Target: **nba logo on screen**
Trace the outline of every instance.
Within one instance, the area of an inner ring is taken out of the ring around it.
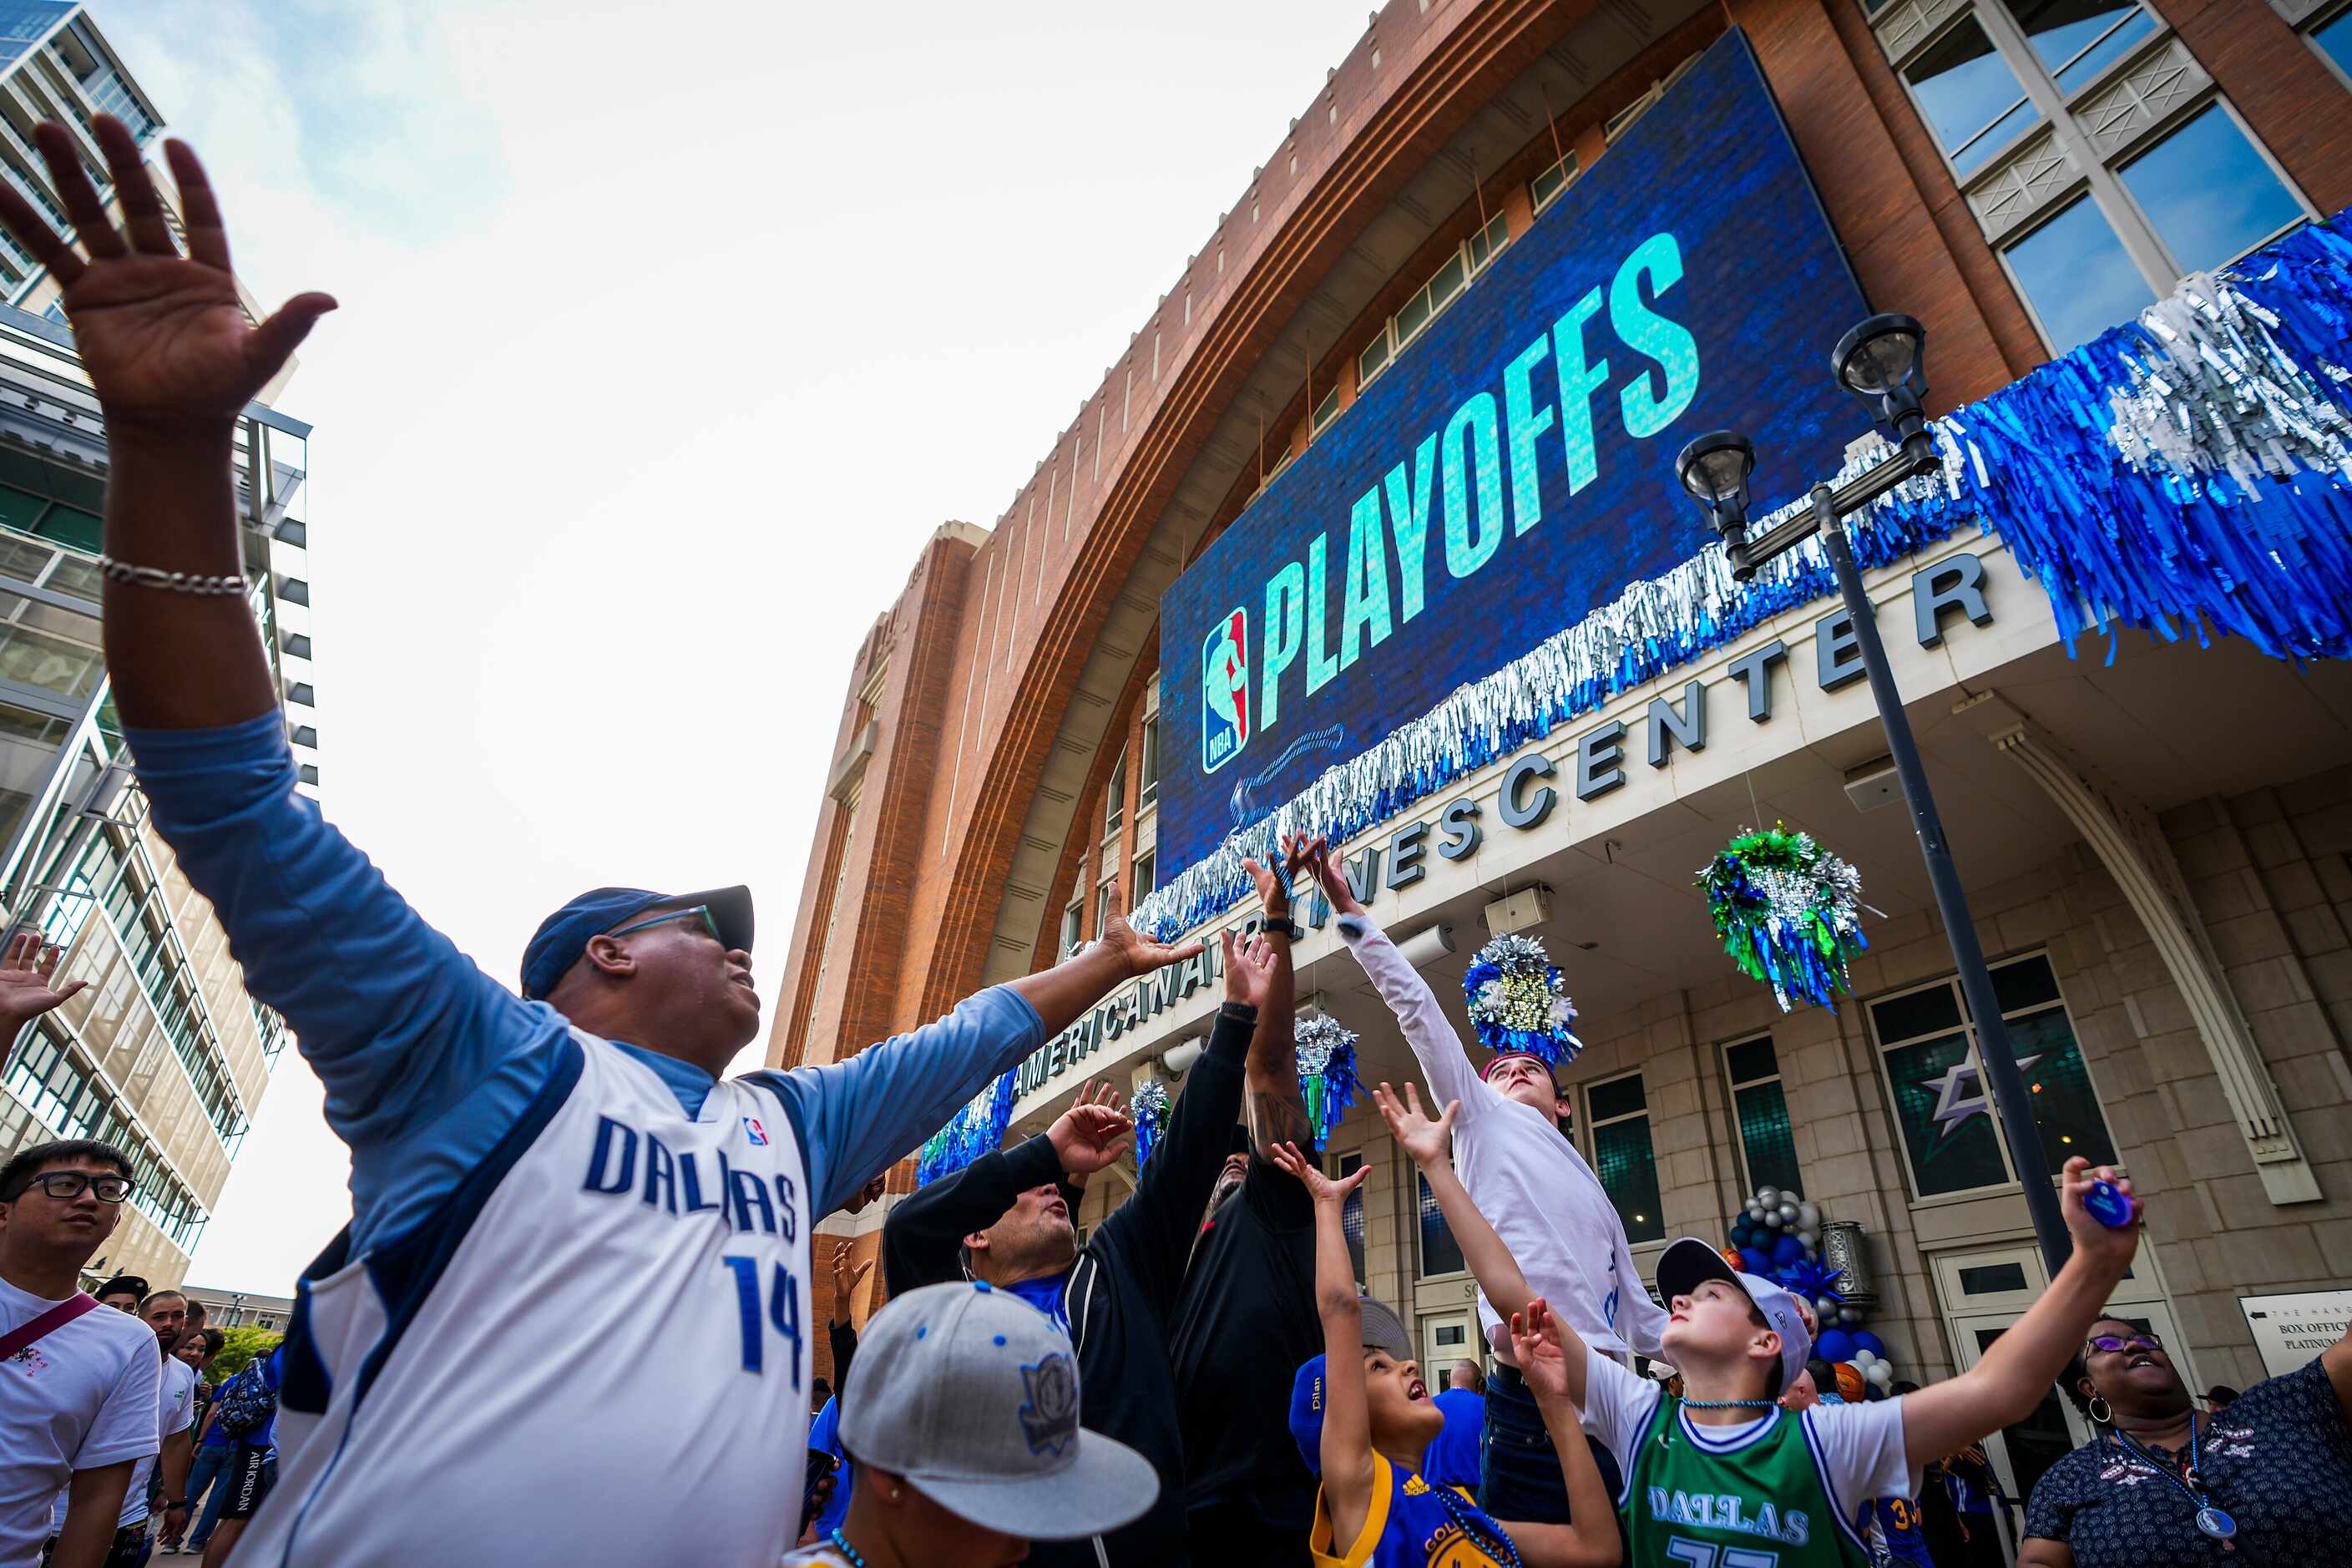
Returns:
[[[1202,760],[1204,772],[1215,772],[1247,745],[1251,731],[1248,703],[1249,666],[1246,609],[1236,608],[1213,630],[1203,645],[1202,662]]]

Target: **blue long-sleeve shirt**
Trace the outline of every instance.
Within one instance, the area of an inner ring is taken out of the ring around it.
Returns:
[[[516,1124],[559,1063],[570,1025],[545,1002],[526,1002],[491,978],[412,909],[367,858],[300,795],[280,716],[274,711],[234,726],[199,731],[127,731],[156,830],[172,845],[190,882],[214,904],[251,994],[286,1016],[302,1055],[324,1082],[327,1121],[352,1150],[352,1255],[399,1237],[436,1208]],[[876,1174],[910,1152],[982,1086],[1042,1043],[1042,1020],[1019,993],[1000,985],[970,997],[947,1017],[829,1066],[747,1074],[793,1104],[805,1136],[815,1215],[838,1207]],[[630,1042],[617,1042],[658,1074],[691,1117],[715,1081],[698,1068]]]

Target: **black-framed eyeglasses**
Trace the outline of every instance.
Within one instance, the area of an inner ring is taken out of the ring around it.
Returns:
[[[2124,1335],[2103,1334],[2091,1337],[2086,1342],[2088,1348],[2103,1352],[2118,1352],[2136,1347],[2159,1352],[2164,1348],[2160,1337],[2153,1331]]]
[[[717,918],[707,905],[697,905],[680,909],[668,910],[657,915],[617,929],[605,934],[615,937],[671,921],[698,918],[710,937],[725,942]]]
[[[40,1173],[30,1178],[22,1192],[38,1185],[50,1198],[68,1201],[80,1195],[86,1189],[92,1190],[100,1201],[116,1205],[125,1200],[135,1188],[131,1178],[113,1173],[94,1174],[78,1171],[58,1171]]]

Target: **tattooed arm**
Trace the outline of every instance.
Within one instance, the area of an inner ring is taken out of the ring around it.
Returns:
[[[1246,1059],[1244,1112],[1255,1156],[1271,1160],[1274,1147],[1286,1142],[1313,1147],[1313,1138],[1297,1068],[1293,1028],[1295,1021],[1295,979],[1288,935],[1271,930],[1265,934],[1275,957],[1269,994],[1262,1006]],[[1285,855],[1280,866],[1246,861],[1269,921],[1287,918],[1290,906],[1290,879],[1302,861],[1306,840],[1301,836],[1282,845]]]

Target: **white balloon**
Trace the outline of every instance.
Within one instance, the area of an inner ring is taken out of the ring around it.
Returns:
[[[1817,1229],[1820,1222],[1820,1212],[1817,1205],[1809,1201],[1801,1201],[1799,1205],[1801,1225],[1808,1231]]]
[[[1877,1360],[1864,1372],[1867,1381],[1881,1387],[1888,1386],[1893,1380],[1891,1363],[1884,1360]]]
[[[1799,1238],[1810,1258],[1818,1252],[1818,1237],[1815,1231],[1808,1228],[1800,1230]],[[1801,1226],[1804,1224],[1801,1215],[1800,1222]]]
[[[1784,1201],[1778,1205],[1777,1211],[1784,1225],[1791,1225],[1798,1221],[1799,1215],[1798,1207],[1795,1204]]]
[[[1766,1210],[1762,1216],[1763,1223],[1768,1226],[1774,1229],[1780,1229],[1786,1222],[1778,1209]]]

